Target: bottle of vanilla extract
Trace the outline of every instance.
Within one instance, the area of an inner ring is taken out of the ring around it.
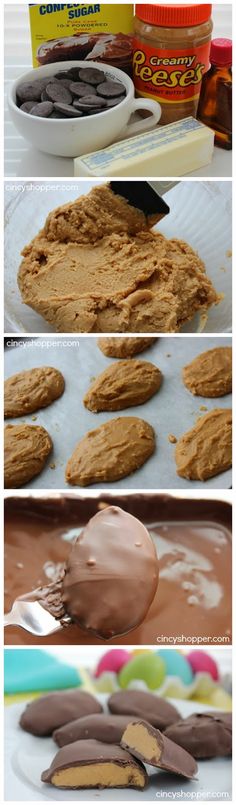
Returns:
[[[215,131],[215,144],[218,146],[228,150],[232,150],[232,41],[224,38],[212,40],[210,55],[211,66],[209,70],[203,77],[198,110],[198,118],[205,124]]]

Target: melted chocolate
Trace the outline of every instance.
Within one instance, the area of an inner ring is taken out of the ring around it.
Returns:
[[[155,537],[160,563],[160,579],[157,593],[141,626],[135,628],[125,636],[113,639],[115,644],[157,644],[163,642],[162,635],[174,637],[191,636],[211,637],[213,644],[213,637],[226,635],[230,644],[231,634],[231,544],[230,540],[231,506],[222,501],[176,498],[165,495],[152,494],[116,496],[103,495],[101,499],[70,494],[64,497],[54,496],[50,498],[14,497],[5,499],[5,610],[9,611],[15,598],[29,591],[56,580],[59,569],[68,559],[72,544],[66,539],[76,536],[85,523],[107,502],[111,505],[118,505],[140,519]],[[51,636],[41,639],[41,644],[91,644],[91,634],[74,624]],[[39,639],[16,627],[8,627],[5,631],[5,644],[17,644],[36,645]],[[93,645],[105,644],[103,640],[93,636]]]

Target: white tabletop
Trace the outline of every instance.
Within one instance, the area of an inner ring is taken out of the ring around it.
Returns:
[[[7,106],[7,93],[10,82],[31,68],[32,62],[28,13],[28,3],[5,5],[5,150],[5,177],[70,177],[74,176],[73,159],[57,157],[47,155],[32,148],[17,131],[10,118]],[[232,153],[215,147],[213,159],[210,165],[193,172],[190,176],[219,177],[232,177]],[[213,8],[214,36],[232,37],[231,18],[231,4],[215,4]]]

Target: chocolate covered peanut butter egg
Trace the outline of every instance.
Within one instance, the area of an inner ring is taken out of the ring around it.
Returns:
[[[66,612],[70,615],[71,619],[85,629],[104,639],[109,639],[115,636],[125,634],[142,623],[155,595],[158,582],[158,561],[154,544],[145,526],[137,519],[118,507],[113,506],[101,511],[93,517],[75,541],[67,563],[63,586],[62,598]]]

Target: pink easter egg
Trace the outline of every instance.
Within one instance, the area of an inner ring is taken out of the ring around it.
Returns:
[[[217,665],[215,661],[207,652],[198,650],[193,650],[187,655],[187,659],[191,667],[194,674],[201,672],[209,673],[209,674],[215,682],[219,679],[219,674]]]
[[[103,673],[107,671],[119,673],[122,668],[130,659],[130,653],[123,649],[112,649],[105,653],[99,661],[95,673],[95,677],[99,677]]]

